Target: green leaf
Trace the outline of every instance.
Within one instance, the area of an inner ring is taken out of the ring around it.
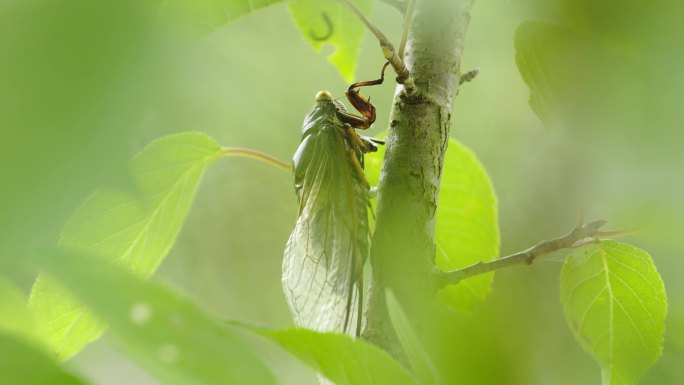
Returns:
[[[480,261],[490,261],[498,257],[499,245],[499,234],[496,196],[491,182],[484,168],[472,151],[451,137],[446,154],[438,203],[435,235],[437,246],[436,264],[441,269],[446,271],[461,268]],[[484,300],[490,291],[493,273],[467,279],[457,285],[445,287],[438,294],[439,298],[453,308],[468,311],[477,303]],[[384,146],[380,146],[378,152],[367,155],[365,161],[367,178],[372,186],[377,185],[384,156]]]
[[[603,241],[583,246],[567,259],[561,274],[561,299],[569,326],[584,349],[593,355],[602,368],[603,385],[634,385],[640,378],[661,354],[667,307],[667,300],[663,283],[648,253],[633,246],[612,241]]]
[[[322,333],[307,329],[299,328],[291,328],[283,330],[271,330],[247,327],[247,329],[256,333],[279,345],[307,365],[338,385],[406,385],[415,384],[409,372],[405,369],[385,351],[369,343],[359,339],[354,339],[347,335],[335,333]]]
[[[282,2],[282,0],[175,0],[162,3],[158,9],[186,30],[184,32],[195,35],[202,35],[217,30],[233,20],[246,15],[264,7]]]
[[[569,32],[563,28],[537,22],[525,22],[518,27],[515,36],[516,64],[523,80],[530,89],[529,105],[542,121],[548,123],[551,115],[558,111],[558,98],[556,94],[562,80],[557,74],[560,71],[556,68],[563,65],[558,62],[557,56],[564,45],[570,43]]]
[[[17,336],[6,334],[0,331],[0,383],[4,385],[82,385],[86,383],[61,369],[49,356],[49,355]]]
[[[598,91],[603,89],[617,73],[623,75],[622,69],[616,71],[620,66],[624,66],[624,59],[620,59],[623,63],[610,58],[605,49],[594,42],[578,35],[566,28],[539,22],[525,22],[518,27],[515,37],[516,63],[522,78],[530,90],[529,105],[546,126],[554,126],[559,120],[570,119],[577,119],[576,115],[585,114],[587,109],[592,110],[593,105],[608,95]]]
[[[189,385],[238,384],[268,385],[276,383],[273,376],[248,348],[236,333],[227,330],[183,296],[158,284],[146,282],[117,266],[95,258],[70,251],[61,251],[35,257],[38,265],[67,288],[76,297],[107,323],[126,353],[167,384]]]
[[[437,211],[435,235],[437,249],[436,263],[439,268],[446,271],[462,268],[480,261],[490,261],[498,257],[500,238],[499,233],[496,194],[486,171],[472,151],[454,139],[450,139],[445,159]],[[476,303],[483,301],[489,293],[493,277],[493,273],[467,279],[457,285],[447,286],[438,293],[439,298],[450,306],[461,310],[470,311]]]
[[[386,297],[389,316],[397,336],[407,355],[411,366],[420,385],[437,385],[442,383],[438,370],[417,336],[409,319],[403,310],[400,304],[389,288],[386,292]]]
[[[327,58],[338,70],[348,84],[354,81],[356,65],[360,51],[360,47],[365,31],[365,27],[350,10],[336,0],[298,0],[290,3],[289,8],[295,24],[316,51],[320,51],[325,43],[333,45],[336,50]],[[372,6],[372,0],[351,0],[364,15],[369,16]]]
[[[201,178],[209,164],[223,155],[221,148],[213,139],[201,133],[183,133],[162,138],[149,145],[130,162],[131,174],[137,191],[121,191],[101,190],[90,196],[70,219],[61,236],[60,245],[114,262],[143,278],[149,277],[157,268],[172,246],[190,209]],[[89,342],[99,337],[106,327],[81,304],[70,296],[58,283],[42,274],[34,285],[30,299],[30,307],[34,313],[38,324],[47,336],[50,345],[60,359],[66,359],[74,355]]]

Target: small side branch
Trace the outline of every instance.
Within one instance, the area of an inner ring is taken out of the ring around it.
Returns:
[[[541,242],[534,246],[526,250],[488,262],[479,262],[464,268],[447,272],[441,273],[440,287],[456,284],[467,278],[483,274],[506,267],[522,264],[531,264],[538,258],[555,251],[576,246],[586,239],[596,237],[600,234],[599,229],[607,222],[603,220],[599,220],[579,225],[569,233],[561,237]]]
[[[407,96],[415,96],[418,91],[415,85],[412,77],[401,56],[397,54],[392,44],[386,36],[365,17],[355,5],[348,0],[337,0],[349,8],[355,15],[375,36],[378,40],[384,56],[393,68],[397,75],[396,81],[404,86]]]

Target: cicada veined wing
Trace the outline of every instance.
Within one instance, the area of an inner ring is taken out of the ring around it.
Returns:
[[[359,332],[361,316],[359,309],[362,299],[362,272],[369,248],[369,229],[368,218],[369,196],[368,185],[360,168],[363,163],[363,151],[355,146],[350,134],[350,127],[339,120],[337,114],[344,109],[341,104],[332,100],[328,92],[322,92],[317,96],[315,106],[306,117],[302,130],[302,141],[294,157],[295,188],[299,201],[299,208],[296,223],[287,243],[283,263],[283,287],[290,310],[297,325],[320,331],[334,331],[352,334]]]

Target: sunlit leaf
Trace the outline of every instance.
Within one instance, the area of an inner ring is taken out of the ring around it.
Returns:
[[[488,174],[473,152],[454,139],[450,139],[445,159],[438,204],[435,233],[437,250],[436,263],[439,268],[445,271],[461,268],[480,261],[489,261],[495,259],[499,252],[499,233],[496,195]],[[484,300],[489,293],[494,273],[470,278],[459,283],[442,289],[438,294],[441,299],[454,308],[469,311],[477,303]]]
[[[48,354],[15,335],[10,335],[3,331],[0,334],[0,383],[4,385],[84,385],[85,383],[62,369],[50,358]]]
[[[266,385],[275,384],[273,376],[236,334],[224,328],[185,297],[159,284],[145,282],[139,277],[129,274],[118,266],[106,262],[99,259],[69,251],[63,251],[37,257],[37,262],[43,270],[62,284],[101,319],[107,322],[127,354],[167,384],[189,385],[240,384]]]
[[[334,53],[330,55],[328,59],[338,70],[349,84],[353,81],[361,43],[366,29],[351,11],[336,0],[298,0],[290,3],[289,6],[292,17],[296,25],[315,50],[320,51],[324,44],[328,43],[335,47]],[[372,0],[351,0],[367,17],[372,9]]]
[[[561,275],[561,299],[569,325],[579,342],[598,362],[602,369],[603,385],[634,385],[640,378],[661,354],[667,303],[664,286],[650,256],[645,252],[632,246],[612,241],[603,241],[583,246],[567,259]]]
[[[461,268],[480,261],[489,261],[498,257],[499,245],[499,234],[496,196],[491,182],[484,168],[471,150],[452,138],[449,142],[446,154],[438,205],[435,234],[437,245],[436,263],[439,268],[446,271]],[[442,289],[438,295],[446,304],[457,309],[468,311],[477,303],[485,299],[490,290],[493,274],[485,274]],[[384,146],[380,146],[378,152],[366,155],[366,175],[371,185],[377,185],[384,153]]]
[[[392,292],[387,289],[386,296],[389,316],[395,331],[401,344],[405,351],[411,366],[420,385],[437,385],[442,383],[438,370],[422,344],[405,312]]]
[[[354,339],[347,335],[335,333],[322,333],[307,329],[299,328],[294,328],[282,330],[271,330],[252,328],[247,328],[277,344],[298,358],[307,365],[338,385],[404,385],[415,384],[410,373],[387,353],[374,345],[359,339]]]
[[[202,176],[208,165],[222,155],[220,146],[207,135],[196,133],[184,133],[159,139],[145,148],[131,162],[131,172],[138,191],[121,191],[101,190],[90,196],[70,219],[62,234],[60,244],[66,248],[88,253],[116,263],[142,278],[149,277],[157,268],[172,246],[188,213]],[[44,331],[52,348],[61,359],[67,359],[77,352],[87,343],[99,337],[105,326],[82,305],[71,297],[58,283],[43,275],[38,278],[31,293],[30,304],[39,325]]]

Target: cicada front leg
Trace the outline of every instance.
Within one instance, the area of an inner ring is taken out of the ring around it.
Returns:
[[[353,83],[348,89],[345,94],[351,104],[361,115],[356,115],[342,111],[338,111],[337,114],[338,118],[344,123],[348,124],[354,128],[363,129],[369,128],[376,119],[376,110],[369,99],[360,94],[358,88],[366,86],[378,85],[383,83],[385,70],[389,62],[386,62],[382,68],[380,78],[375,80]]]

